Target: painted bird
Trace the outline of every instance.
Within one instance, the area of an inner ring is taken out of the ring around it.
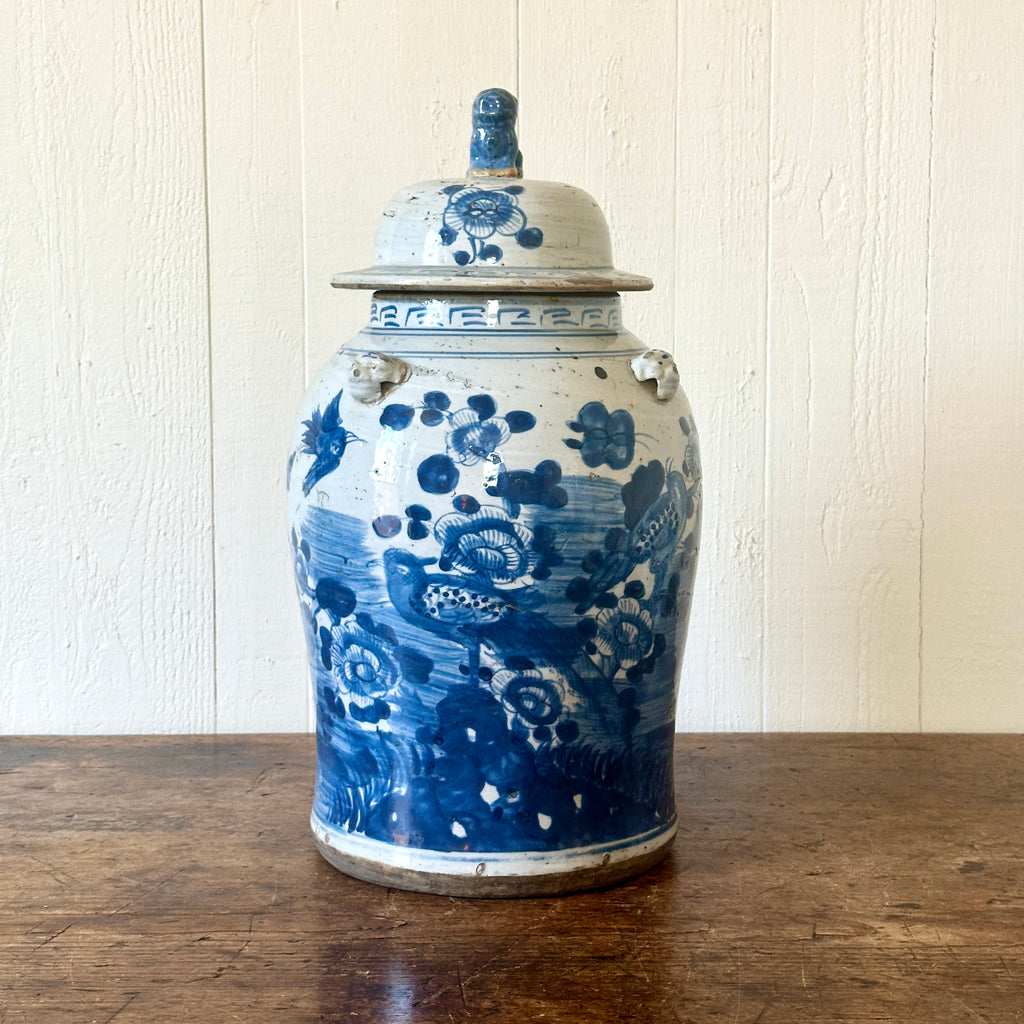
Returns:
[[[630,531],[630,545],[634,552],[637,562],[649,561],[652,570],[656,573],[672,555],[688,518],[691,499],[681,473],[673,470],[668,472],[666,479],[666,488]]]
[[[628,530],[614,550],[609,551],[587,581],[585,590],[581,593],[575,610],[579,615],[590,609],[602,594],[630,576],[636,567],[647,562],[654,579],[653,593],[660,590],[669,574],[677,545],[682,536],[690,512],[693,495],[687,488],[683,475],[678,470],[671,470],[666,474],[660,462],[655,461],[645,468],[644,478],[638,472],[623,491],[627,506],[625,520]],[[657,496],[641,513],[640,509],[648,498],[637,497],[638,507],[634,511],[631,484],[639,492],[654,490]]]
[[[467,648],[471,678],[478,678],[481,642],[526,654],[539,654],[560,662],[572,645],[568,632],[552,624],[543,615],[524,609],[522,597],[492,589],[474,588],[472,578],[452,573],[427,573],[424,567],[435,563],[435,559],[421,559],[407,551],[391,548],[385,552],[384,560],[387,589],[392,604],[409,623]]]
[[[303,491],[306,495],[318,481],[338,467],[349,443],[361,440],[342,426],[339,405],[343,392],[339,391],[322,413],[319,407],[315,408],[310,419],[302,424],[307,428],[302,437],[302,453],[315,456],[315,461],[307,473],[303,483]]]
[[[466,648],[469,658],[469,679],[479,682],[481,646],[485,644],[501,658],[511,655],[530,658],[537,667],[549,666],[559,673],[569,691],[577,694],[592,716],[591,729],[603,728],[609,736],[614,735],[621,717],[617,694],[610,681],[601,674],[590,659],[580,656],[580,638],[578,632],[557,626],[542,614],[523,608],[513,598],[492,591],[485,593],[470,588],[465,577],[443,572],[427,573],[424,567],[434,563],[435,559],[420,559],[409,552],[394,548],[385,551],[385,568],[388,593],[392,603],[406,621]]]
[[[499,593],[487,593],[468,587],[466,577],[445,573],[426,573],[424,567],[435,563],[437,559],[421,559],[407,551],[391,547],[385,553],[386,582],[390,599],[397,610],[410,622],[447,639],[462,643],[468,638],[478,637],[481,630],[512,617],[517,609],[515,603]]]

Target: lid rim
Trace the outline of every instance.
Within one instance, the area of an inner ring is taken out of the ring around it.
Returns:
[[[458,268],[391,265],[375,265],[369,267],[334,275],[331,279],[332,287],[343,289],[362,289],[406,291],[537,292],[542,293],[647,291],[653,289],[653,280],[647,277],[620,271],[613,268],[476,268],[464,270]]]

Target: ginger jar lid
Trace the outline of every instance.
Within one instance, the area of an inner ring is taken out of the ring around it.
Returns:
[[[617,270],[613,265],[608,225],[596,201],[581,189],[566,184],[522,179],[522,159],[515,130],[517,100],[503,89],[481,91],[474,101],[470,164],[466,177],[425,182],[403,189],[387,204],[378,229],[372,266],[332,277],[333,287],[384,290],[471,292],[602,293],[651,289],[651,279]]]

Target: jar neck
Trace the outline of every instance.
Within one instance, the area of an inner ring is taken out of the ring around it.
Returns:
[[[454,332],[461,335],[474,333],[535,335],[539,333],[573,336],[612,336],[622,331],[620,296],[616,293],[564,295],[523,294],[494,297],[455,293],[418,293],[374,292],[367,332],[390,334]]]

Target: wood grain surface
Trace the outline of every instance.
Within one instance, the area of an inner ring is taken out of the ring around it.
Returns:
[[[317,857],[306,825],[315,754],[308,736],[100,739],[8,739],[0,747],[0,1016],[4,1024],[63,1022],[473,1022],[849,1022],[1006,1023],[1024,1020],[1024,799],[1019,782],[1024,737],[789,735],[765,736],[679,736],[677,743],[677,783],[682,829],[668,860],[633,882],[607,890],[539,900],[463,900],[400,892],[346,878]]]

